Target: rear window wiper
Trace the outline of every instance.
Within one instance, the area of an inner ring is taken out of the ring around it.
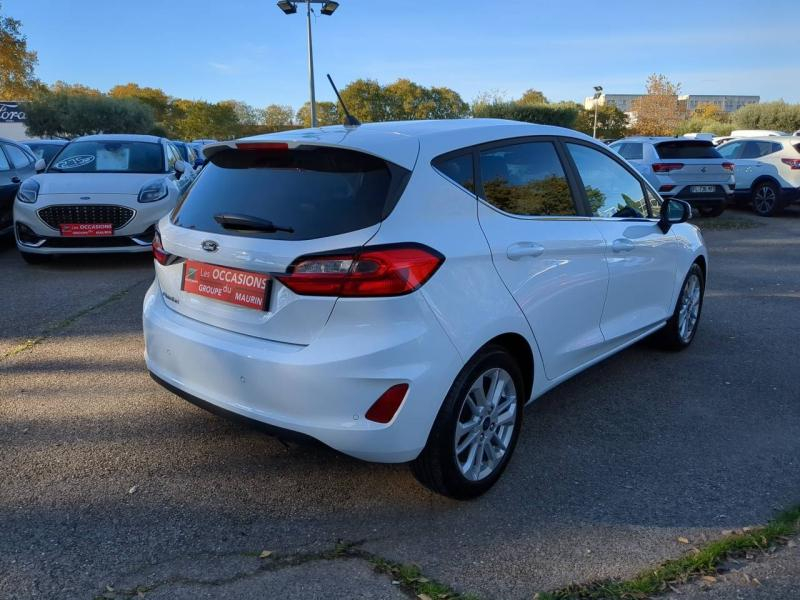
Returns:
[[[227,229],[250,230],[250,231],[273,232],[284,231],[292,234],[295,230],[291,227],[274,224],[272,221],[244,214],[221,213],[214,216],[214,219],[223,227]]]

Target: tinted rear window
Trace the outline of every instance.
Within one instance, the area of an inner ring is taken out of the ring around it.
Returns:
[[[665,159],[689,159],[722,158],[711,141],[689,140],[664,141],[656,145],[656,150],[660,158]]]
[[[274,239],[297,240],[312,239],[336,235],[375,225],[388,215],[402,192],[410,172],[378,158],[355,151],[308,146],[290,150],[224,150],[214,155],[176,209],[172,222],[182,227],[223,234]],[[278,226],[292,228],[293,232],[280,231],[272,232],[236,230],[222,227],[214,218],[221,214],[237,214],[269,221]]]

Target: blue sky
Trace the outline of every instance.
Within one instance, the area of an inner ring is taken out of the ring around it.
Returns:
[[[599,83],[609,92],[634,93],[642,91],[647,75],[657,71],[682,84],[683,92],[757,94],[764,100],[800,101],[800,61],[796,32],[800,17],[800,0],[673,0],[666,2],[599,0],[504,0],[340,0],[340,7],[333,17],[318,16],[313,23],[318,100],[333,99],[323,74],[330,72],[340,87],[361,76],[389,83],[403,76],[425,85],[444,85],[457,90],[467,102],[483,91],[496,90],[513,97],[530,88],[541,89],[550,100],[581,100]],[[305,15],[284,16],[272,0],[2,0],[3,12],[21,20],[31,48],[39,53],[38,77],[49,83],[59,79],[105,89],[129,81],[162,88],[172,96],[215,101],[233,98],[261,107],[273,102],[298,107],[307,99]]]

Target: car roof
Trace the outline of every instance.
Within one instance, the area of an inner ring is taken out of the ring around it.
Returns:
[[[25,140],[23,143],[30,145],[31,144],[36,144],[57,145],[65,145],[70,142],[67,140],[42,139],[32,139],[30,140]]]
[[[759,137],[751,137],[735,138],[736,141],[754,141],[777,142],[781,142],[796,143],[800,142],[800,136],[763,136]]]
[[[10,138],[0,137],[0,142],[7,143],[9,143],[17,145],[21,145],[26,143],[27,142],[22,142],[11,139]]]
[[[141,142],[160,143],[164,139],[158,136],[135,134],[96,134],[79,137],[71,141],[120,141]]]
[[[284,142],[294,145],[306,144],[337,147],[365,152],[385,159],[409,169],[413,168],[419,155],[430,157],[477,144],[516,137],[557,135],[589,140],[596,144],[604,146],[601,142],[574,130],[560,127],[497,119],[451,119],[445,120],[404,121],[368,123],[355,127],[340,125],[293,130],[244,138],[237,140],[212,144],[203,148],[207,158],[224,149],[234,147],[236,142]]]

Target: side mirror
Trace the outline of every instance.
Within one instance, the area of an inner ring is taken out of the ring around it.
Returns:
[[[661,206],[661,215],[658,223],[661,230],[665,234],[669,231],[672,225],[686,222],[691,218],[692,214],[691,206],[686,202],[682,200],[672,199],[666,199]]]
[[[185,173],[187,166],[185,162],[181,160],[177,160],[174,165],[174,169],[176,173],[176,177],[179,178]]]
[[[35,166],[35,170],[37,174],[43,172],[46,168],[46,163],[43,158],[38,158],[40,159],[37,159],[34,166]]]

